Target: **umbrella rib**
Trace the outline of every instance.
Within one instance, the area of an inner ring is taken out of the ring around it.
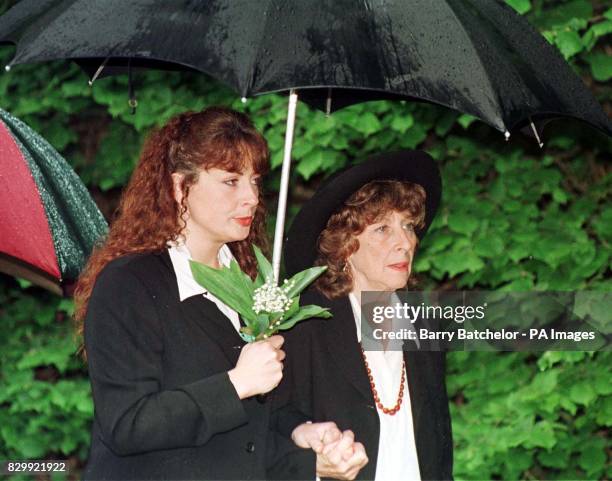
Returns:
[[[248,78],[247,83],[243,92],[241,92],[241,98],[247,98],[252,90],[252,88],[254,81],[254,73],[262,46],[262,41],[264,40],[266,31],[269,23],[269,19],[270,7],[274,0],[269,0],[264,10],[264,15],[265,20],[263,24],[259,41],[255,43],[255,50],[251,65],[249,69]]]
[[[469,46],[473,51],[484,74],[488,85],[490,94],[494,97],[497,109],[503,112],[503,106],[491,80],[489,72],[481,58],[480,54],[473,42],[470,33],[464,26],[460,18],[457,14],[451,2],[443,2],[448,6],[450,11],[456,20],[458,24],[466,36],[470,41]],[[503,116],[499,116],[499,120],[501,124],[503,131],[508,132],[508,127],[504,124]],[[467,0],[469,4],[471,0]]]

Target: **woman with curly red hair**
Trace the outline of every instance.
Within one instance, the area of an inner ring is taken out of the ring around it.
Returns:
[[[93,253],[75,291],[77,330],[83,334],[95,408],[90,453],[84,480],[185,479],[265,479],[268,471],[299,473],[304,457],[314,463],[314,454],[297,451],[290,441],[271,431],[269,406],[254,395],[270,392],[282,379],[282,336],[246,345],[238,334],[241,325],[238,314],[194,281],[189,266],[190,258],[218,269],[234,258],[249,276],[256,276],[256,261],[250,244],[266,247],[264,206],[259,181],[268,168],[269,154],[265,140],[245,115],[227,108],[213,107],[197,113],[190,112],[178,115],[148,137],[136,168],[119,204],[118,214],[103,245]]]

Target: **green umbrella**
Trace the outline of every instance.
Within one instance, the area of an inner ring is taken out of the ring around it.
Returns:
[[[83,183],[62,156],[42,137],[21,121],[0,108],[0,271],[29,280],[58,294],[70,294],[78,276],[96,242],[107,233],[107,224]]]

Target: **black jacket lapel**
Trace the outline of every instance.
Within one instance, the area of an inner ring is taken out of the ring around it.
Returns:
[[[235,329],[230,319],[221,312],[213,301],[207,299],[202,295],[197,295],[188,298],[181,302],[181,308],[185,317],[204,331],[208,336],[212,338],[224,353],[233,366],[236,364],[242,347],[246,344]]]
[[[235,329],[230,319],[221,312],[213,301],[206,298],[202,295],[196,295],[179,302],[180,308],[186,318],[205,332],[213,340],[228,359],[233,367],[236,364],[242,347],[245,343]],[[174,297],[178,300],[180,299],[176,277],[168,251],[164,251],[160,254],[164,263],[171,272],[173,279],[172,285],[174,290]]]
[[[413,351],[404,351],[404,357],[408,386],[410,397],[413,425],[415,434],[419,431],[421,418],[421,413],[426,387],[424,376],[422,362],[419,358],[421,353]]]
[[[370,403],[374,403],[369,382],[359,343],[358,344],[355,322],[349,298],[346,296],[329,302],[333,317],[326,322],[323,330],[327,343],[327,347],[335,362],[344,375]]]

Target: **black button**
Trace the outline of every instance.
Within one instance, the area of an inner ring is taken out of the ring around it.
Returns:
[[[255,450],[255,443],[253,442],[248,442],[245,447],[246,452],[251,453],[253,453]]]
[[[265,404],[267,399],[267,393],[263,394],[259,394],[255,396],[258,403],[263,404]]]

